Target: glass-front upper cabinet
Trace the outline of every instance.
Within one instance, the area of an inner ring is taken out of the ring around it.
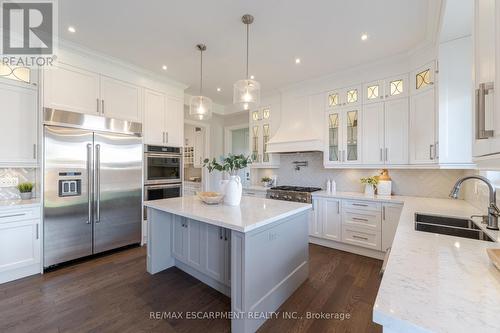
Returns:
[[[30,84],[32,81],[30,68],[26,67],[17,66],[13,66],[6,64],[0,63],[0,78],[2,78],[19,82]]]
[[[329,165],[346,164],[356,164],[361,162],[360,153],[360,132],[359,121],[360,113],[358,108],[345,108],[338,111],[329,111],[326,115],[326,121],[328,125],[326,154],[324,154],[324,163],[327,167]]]
[[[260,162],[259,143],[259,127],[258,125],[254,125],[253,124],[251,134],[252,132],[252,141],[251,139],[252,145],[252,152],[251,156],[253,163],[258,163]]]
[[[405,97],[407,97],[409,89],[408,74],[400,75],[380,80],[369,82],[363,85],[363,90],[364,104],[368,104],[382,101],[390,99],[395,99]]]
[[[271,168],[279,166],[279,155],[275,154],[271,154],[267,152],[267,145],[273,133],[274,125],[273,121],[276,121],[271,106],[265,106],[255,110],[250,111],[250,147],[251,157],[253,161],[250,167],[255,168],[264,168],[268,167]]]
[[[341,107],[351,106],[356,106],[361,104],[362,98],[362,86],[351,86],[353,87],[344,88],[331,91],[327,93],[327,101],[326,101],[328,109],[333,109]]]
[[[411,84],[412,93],[419,93],[427,90],[433,88],[435,81],[436,68],[435,67],[435,62],[433,61],[419,68],[412,72],[410,80]]]

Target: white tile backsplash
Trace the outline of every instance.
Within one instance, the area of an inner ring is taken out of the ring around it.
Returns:
[[[323,166],[323,156],[321,152],[315,152],[311,153],[285,154],[280,155],[280,169],[253,169],[252,174],[252,183],[258,184],[263,176],[277,175],[277,184],[284,185],[315,186],[325,188],[327,179],[330,178],[335,180],[337,184],[337,190],[344,191],[362,192],[364,187],[360,182],[360,178],[379,174],[381,169],[325,169]],[[445,198],[449,196],[450,191],[456,180],[464,175],[464,170],[415,169],[390,169],[390,175],[393,181],[392,188],[393,194],[402,195]],[[308,167],[301,167],[300,171],[295,171],[294,161],[308,161]]]
[[[0,168],[0,178],[7,177],[17,177],[20,183],[25,182],[29,182],[36,183],[36,169],[32,168]],[[4,200],[19,199],[19,192],[16,187],[0,187],[0,200]],[[35,185],[35,193],[37,193],[37,188]]]

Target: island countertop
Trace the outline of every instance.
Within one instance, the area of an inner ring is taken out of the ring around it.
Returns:
[[[230,206],[222,204],[216,205],[208,205],[204,203],[196,196],[183,197],[146,201],[145,206],[166,212],[218,226],[241,232],[248,232],[276,221],[308,210],[312,208],[311,204],[291,202],[254,197],[243,196],[239,206]]]

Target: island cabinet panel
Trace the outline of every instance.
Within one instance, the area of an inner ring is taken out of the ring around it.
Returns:
[[[194,220],[188,219],[185,223],[187,227],[187,242],[186,246],[187,258],[187,262],[191,267],[199,270],[203,270],[203,242],[203,233],[205,228],[202,228],[203,224]]]
[[[204,250],[205,262],[204,269],[205,273],[220,282],[225,282],[226,278],[226,268],[229,264],[226,264],[226,248],[227,242],[224,241],[224,235],[225,231],[222,227],[206,224],[205,229],[205,234],[206,240],[203,245],[204,245],[203,252]]]
[[[269,225],[247,233],[232,231],[231,248],[232,255],[231,260],[231,293],[232,311],[247,313],[276,311],[283,302],[306,280],[308,275],[308,213],[305,212],[280,220]],[[265,319],[250,318],[242,318],[232,319],[231,332],[254,332],[264,323]]]
[[[178,260],[185,262],[187,261],[187,226],[185,218],[179,216],[175,216],[173,220],[173,228],[172,245],[172,249],[174,257]]]

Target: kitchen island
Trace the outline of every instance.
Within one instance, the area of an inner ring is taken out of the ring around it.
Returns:
[[[253,197],[243,197],[240,206],[214,205],[207,205],[194,196],[144,202],[148,209],[147,272],[154,274],[171,267],[175,266],[231,298],[231,312],[224,315],[231,320],[231,332],[254,332],[264,323],[270,313],[274,311],[308,278],[308,219],[312,205]]]

